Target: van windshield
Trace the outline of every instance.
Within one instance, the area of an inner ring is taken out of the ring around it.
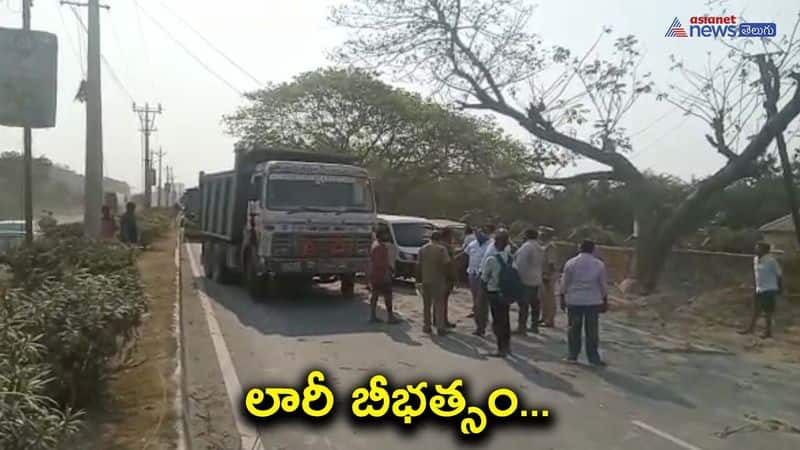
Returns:
[[[368,179],[362,178],[337,176],[333,177],[306,175],[283,174],[279,173],[270,176],[267,186],[267,208],[274,210],[311,210],[369,212],[373,211],[373,195]]]
[[[430,224],[419,222],[421,223],[400,223],[392,224],[392,228],[394,233],[397,245],[404,247],[420,247],[426,244],[430,238],[433,228]]]

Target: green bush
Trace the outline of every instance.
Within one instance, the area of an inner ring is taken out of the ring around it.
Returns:
[[[0,265],[11,276],[6,276],[5,287],[0,290],[0,449],[56,449],[63,440],[77,430],[79,416],[70,409],[86,406],[103,392],[112,360],[135,335],[147,305],[135,263],[137,250],[120,243],[88,240],[81,237],[79,228],[62,225],[31,245],[21,246],[2,256]]]
[[[140,239],[142,246],[147,247],[157,240],[165,235],[174,221],[174,211],[170,209],[151,209],[138,217],[137,221],[140,234]]]
[[[132,266],[135,262],[136,250],[118,242],[95,241],[79,237],[52,238],[46,237],[29,245],[17,247],[7,254],[0,257],[0,262],[9,266],[16,286],[30,290],[39,287],[48,279],[60,279],[66,275],[84,270],[91,274],[106,274],[115,272]]]
[[[32,335],[29,331],[33,324],[32,318],[28,316],[26,308],[19,308],[19,292],[13,292],[0,298],[0,448],[8,450],[41,450],[57,448],[71,435],[78,431],[80,413],[75,413],[69,408],[61,408],[56,401],[46,395],[52,379],[49,366],[44,359],[47,349],[41,343],[42,335]]]
[[[15,308],[22,310],[29,319],[27,331],[32,335],[42,334],[41,342],[46,351],[45,358],[54,376],[50,389],[53,396],[64,404],[81,407],[104,387],[110,359],[115,356],[128,339],[132,338],[146,308],[145,296],[139,284],[138,275],[134,267],[106,275],[91,274],[85,270],[65,276],[62,280],[48,280],[38,289],[30,293],[17,292]]]

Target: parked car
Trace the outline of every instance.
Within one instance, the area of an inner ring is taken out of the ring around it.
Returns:
[[[25,222],[21,220],[4,220],[0,222],[0,253],[4,253],[25,241]],[[39,231],[34,226],[34,236],[38,235]]]

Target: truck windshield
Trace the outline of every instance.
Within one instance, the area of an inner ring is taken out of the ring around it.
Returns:
[[[373,199],[372,192],[369,182],[366,178],[346,177],[337,176],[333,177],[286,174],[279,174],[270,175],[267,188],[267,208],[274,210],[310,210],[368,212],[373,211]]]
[[[403,247],[420,247],[426,244],[430,238],[433,228],[430,224],[424,223],[396,223],[392,225],[397,245]]]

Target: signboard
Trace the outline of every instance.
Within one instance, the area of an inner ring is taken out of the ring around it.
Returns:
[[[16,29],[0,28],[0,125],[16,127],[46,128],[55,127],[57,97],[57,38],[54,34],[38,31],[27,31]]]

